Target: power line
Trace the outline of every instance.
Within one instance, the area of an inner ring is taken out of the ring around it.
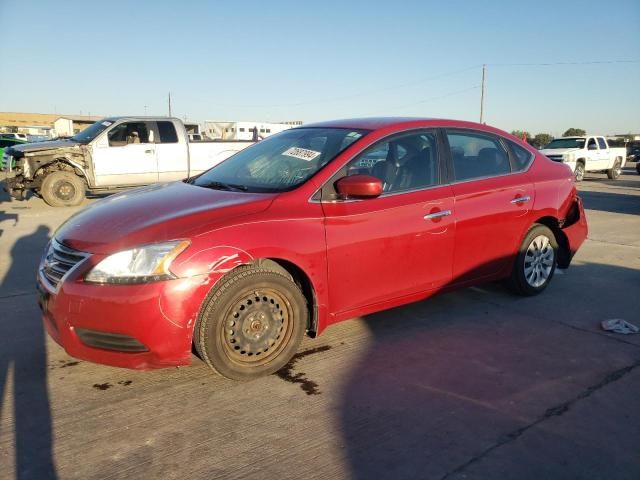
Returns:
[[[602,61],[590,61],[568,62],[558,62],[536,63],[487,63],[488,66],[502,67],[517,66],[555,66],[588,65],[613,64],[629,64],[640,63],[640,60],[604,60]]]
[[[401,89],[430,82],[438,79],[452,76],[472,70],[475,70],[480,65],[472,65],[458,70],[447,72],[413,81],[380,88],[363,92],[336,97],[303,102],[284,104],[224,104],[214,103],[213,105],[224,107],[239,107],[262,108],[268,108],[291,107],[336,102],[361,97],[373,95],[388,91]]]
[[[383,107],[386,109],[393,109],[409,107],[417,105],[423,104],[450,97],[455,96],[474,90],[481,88],[480,84],[474,86],[465,88],[465,89],[458,90],[442,95],[412,102],[410,103],[388,107]],[[379,112],[372,112],[372,115]]]

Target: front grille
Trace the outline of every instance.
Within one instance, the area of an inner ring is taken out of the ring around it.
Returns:
[[[561,155],[547,155],[548,158],[554,161],[558,162],[562,162],[563,160],[563,156]]]
[[[65,246],[54,239],[52,239],[49,244],[47,251],[41,263],[40,272],[42,276],[53,289],[55,289],[68,272],[88,256],[88,254]]]

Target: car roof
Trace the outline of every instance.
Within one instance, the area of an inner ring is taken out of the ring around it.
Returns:
[[[466,128],[479,130],[513,138],[509,133],[487,125],[468,121],[448,119],[412,117],[370,117],[366,118],[356,118],[335,120],[305,124],[296,128],[339,128],[362,129],[367,130],[396,129],[400,130],[404,129],[430,127]]]

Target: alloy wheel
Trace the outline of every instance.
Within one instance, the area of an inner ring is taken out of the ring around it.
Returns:
[[[527,248],[525,255],[524,268],[525,279],[530,286],[537,288],[543,285],[550,277],[552,272],[555,259],[555,254],[554,249],[550,242],[549,238],[543,235],[539,235],[533,239]]]

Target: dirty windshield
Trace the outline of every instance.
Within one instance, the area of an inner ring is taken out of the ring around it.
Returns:
[[[86,144],[90,142],[98,135],[107,128],[113,124],[113,121],[107,119],[103,119],[86,128],[75,135],[70,139],[79,143]]]
[[[290,190],[303,183],[350,145],[365,135],[367,131],[337,128],[295,128],[268,138],[240,152],[196,178],[189,181],[197,186],[227,190],[233,190],[253,192],[278,192]]]

